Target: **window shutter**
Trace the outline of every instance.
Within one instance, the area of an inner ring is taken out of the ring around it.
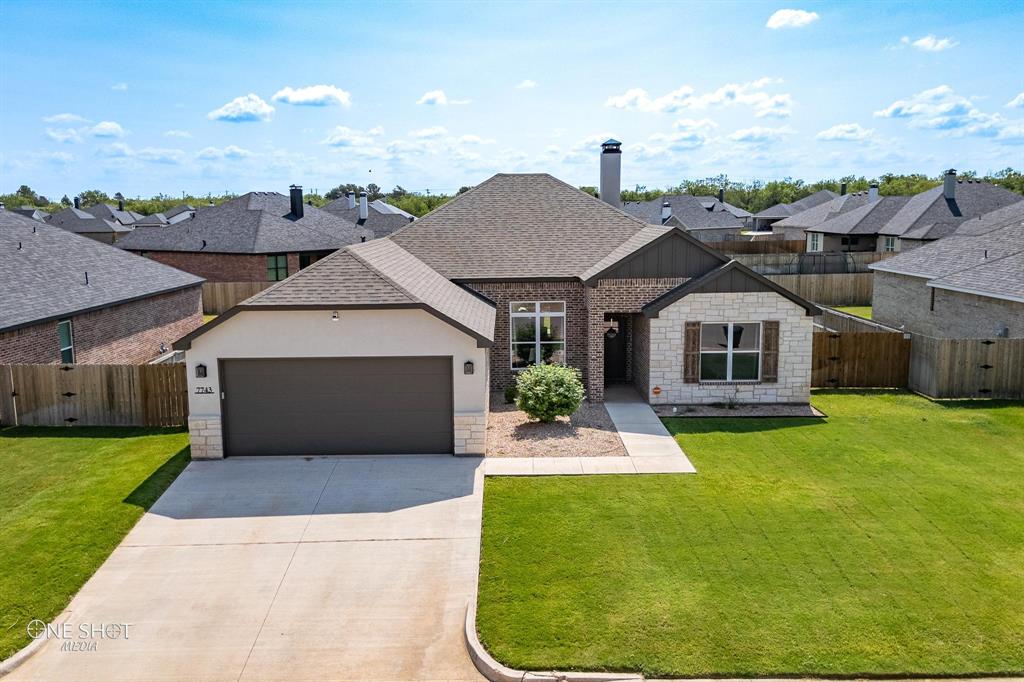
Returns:
[[[780,329],[778,321],[767,321],[763,323],[762,374],[762,381],[766,383],[776,383],[778,379],[779,341],[779,335]]]
[[[684,383],[699,383],[700,342],[700,336],[701,322],[686,322],[684,330],[684,347],[683,370],[683,379]]]

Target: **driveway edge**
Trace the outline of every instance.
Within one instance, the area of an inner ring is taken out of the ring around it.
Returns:
[[[45,636],[35,639],[18,651],[6,659],[0,662],[0,677],[6,676],[22,665],[26,661],[46,645],[48,640]],[[50,624],[58,624],[66,622],[70,617],[71,611],[64,611],[55,618]]]
[[[625,673],[597,673],[575,672],[531,672],[512,669],[498,662],[490,655],[479,641],[476,631],[476,596],[467,605],[464,633],[468,652],[472,661],[480,673],[491,682],[643,682],[644,676]]]

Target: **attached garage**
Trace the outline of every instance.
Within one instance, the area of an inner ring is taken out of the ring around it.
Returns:
[[[221,379],[224,446],[226,455],[439,454],[454,452],[452,357],[221,359]]]

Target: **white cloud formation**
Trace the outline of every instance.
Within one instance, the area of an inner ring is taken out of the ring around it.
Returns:
[[[764,91],[768,86],[782,83],[781,79],[765,78],[739,84],[732,83],[726,84],[710,92],[699,94],[689,85],[685,85],[664,95],[652,98],[647,91],[641,88],[631,88],[621,95],[609,97],[604,106],[620,109],[662,113],[672,113],[688,109],[703,109],[719,106],[723,107],[741,105],[751,107],[758,118],[771,117],[784,118],[790,115],[793,102],[790,94],[771,94]]]
[[[820,17],[816,12],[797,9],[780,9],[773,13],[767,21],[766,27],[770,29],[791,28],[796,28],[805,26],[817,21]]]
[[[538,84],[536,81],[529,79],[525,79],[515,86],[516,89],[531,89],[536,88]]]
[[[120,138],[124,136],[125,132],[121,125],[113,121],[102,121],[88,129],[88,133],[93,137],[106,138]]]
[[[124,82],[120,82],[111,86],[111,90],[118,91],[128,91],[128,84]]]
[[[253,155],[249,150],[233,145],[229,145],[222,148],[210,146],[206,147],[196,154],[196,157],[201,160],[211,161],[218,160],[237,160],[247,158]]]
[[[118,142],[119,143],[112,143],[99,148],[96,150],[96,154],[108,158],[127,158],[131,156],[133,152],[131,148],[127,144]]]
[[[78,130],[74,129],[62,129],[46,128],[46,134],[49,139],[62,143],[80,143],[82,140],[81,136]]]
[[[416,103],[419,105],[436,106],[446,106],[448,103],[448,98],[443,90],[434,90],[426,92]]]
[[[782,140],[796,132],[787,126],[775,128],[760,126],[754,126],[752,127],[738,130],[727,136],[727,139],[734,142],[753,145],[763,145],[773,143]]]
[[[872,137],[874,133],[874,129],[867,129],[856,123],[846,123],[835,125],[827,129],[821,131],[816,135],[816,139],[827,141],[863,141]]]
[[[143,161],[154,163],[169,164],[178,164],[185,158],[185,152],[179,149],[158,148],[152,147],[146,147],[135,152],[135,157]]]
[[[183,130],[176,129],[172,129],[164,132],[164,137],[187,138],[191,138],[192,136],[190,132]]]
[[[1005,106],[1009,108],[1024,108],[1024,92],[1022,92],[1016,96],[1008,102]]]
[[[78,115],[69,113],[62,113],[45,117],[42,120],[47,123],[86,123],[88,120]]]
[[[951,38],[937,38],[934,34],[929,34],[913,41],[907,36],[903,36],[899,42],[903,45],[908,45],[919,50],[929,52],[939,52],[950,49],[960,44]]]
[[[640,144],[632,146],[643,158],[651,158],[666,150],[674,152],[692,150],[702,147],[708,142],[710,134],[719,126],[709,118],[699,120],[689,119],[680,119],[673,123],[674,132],[668,134],[656,133],[649,136],[649,141],[655,143],[655,146]]]
[[[75,157],[71,154],[66,152],[52,152],[44,154],[44,158],[52,163],[59,165],[66,165],[74,161]]]
[[[1016,144],[1023,139],[1024,120],[1009,120],[999,113],[990,114],[978,109],[972,100],[959,95],[948,85],[941,85],[916,94],[904,100],[898,100],[885,108],[874,112],[875,117],[907,120],[910,126],[914,128],[939,131],[942,135],[955,137],[972,136],[991,138],[999,142]]]
[[[294,105],[305,106],[319,106],[338,105],[346,107],[351,106],[351,93],[333,85],[322,84],[297,88],[287,86],[280,90],[272,96],[272,100]]]
[[[329,131],[325,139],[320,142],[323,144],[335,147],[357,147],[369,145],[374,142],[373,138],[383,134],[383,128],[378,126],[366,132],[353,129],[343,126],[337,126]]]
[[[469,145],[493,144],[497,141],[490,138],[486,139],[474,134],[466,134],[457,138],[456,142],[460,144]]]
[[[242,122],[269,121],[274,113],[274,108],[255,94],[249,93],[248,95],[237,97],[219,108],[208,113],[207,117],[211,120],[216,120],[228,122]]]
[[[441,126],[434,126],[426,128],[412,131],[411,130],[410,135],[416,138],[423,139],[430,139],[442,137],[448,133],[447,129]]]

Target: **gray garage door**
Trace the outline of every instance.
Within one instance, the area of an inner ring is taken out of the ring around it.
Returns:
[[[225,449],[226,455],[299,455],[452,453],[453,445],[452,359],[448,357],[420,357],[412,358],[232,359],[221,363]]]

